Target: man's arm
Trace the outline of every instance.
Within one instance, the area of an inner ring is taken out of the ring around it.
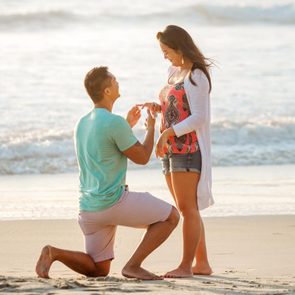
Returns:
[[[148,112],[148,117],[146,123],[147,131],[143,145],[139,142],[136,143],[132,146],[123,152],[124,155],[132,161],[137,164],[143,165],[147,164],[150,158],[153,149],[154,143],[154,138],[155,120],[151,115],[149,111]]]

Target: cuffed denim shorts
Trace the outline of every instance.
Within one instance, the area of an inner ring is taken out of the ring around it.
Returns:
[[[166,154],[162,160],[162,171],[164,175],[166,175],[172,172],[192,172],[201,173],[202,159],[200,149],[197,150],[197,151],[193,153],[181,154],[176,154],[172,153]]]

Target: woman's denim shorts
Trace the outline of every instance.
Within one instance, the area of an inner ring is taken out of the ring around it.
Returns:
[[[168,173],[175,172],[194,172],[201,173],[202,160],[200,150],[199,148],[197,151],[193,153],[181,154],[165,154],[164,158],[162,160],[162,170],[164,175],[167,175]]]

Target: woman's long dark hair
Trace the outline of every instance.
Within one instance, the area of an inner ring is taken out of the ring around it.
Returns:
[[[168,25],[163,32],[158,32],[156,36],[159,41],[167,46],[172,49],[180,51],[183,55],[183,57],[189,60],[193,63],[190,74],[189,78],[192,84],[196,85],[191,76],[193,70],[200,69],[206,76],[209,82],[209,87],[210,85],[209,92],[210,92],[212,87],[210,75],[208,70],[210,66],[214,63],[209,59],[204,57],[204,56],[195,44],[193,40],[189,34],[183,28],[173,25]]]

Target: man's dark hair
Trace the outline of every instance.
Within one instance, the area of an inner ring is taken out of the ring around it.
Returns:
[[[86,89],[88,94],[94,103],[95,103],[103,99],[103,93],[104,89],[110,85],[110,78],[111,78],[108,71],[108,67],[102,66],[100,67],[96,67],[91,70],[87,73],[84,81],[84,85]]]

